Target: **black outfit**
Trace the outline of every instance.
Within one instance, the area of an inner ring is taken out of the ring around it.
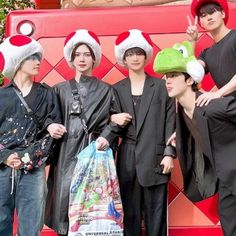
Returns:
[[[4,165],[3,163],[12,153],[17,152],[20,157],[24,157],[25,153],[29,153],[30,158],[33,164],[33,168],[39,168],[47,159],[48,153],[52,144],[53,139],[49,135],[46,129],[51,123],[61,123],[61,115],[57,97],[53,89],[45,84],[40,84],[34,83],[30,93],[25,98],[25,100],[32,110],[34,114],[33,118],[29,115],[26,109],[18,97],[13,89],[13,87],[18,90],[13,81],[8,86],[1,88],[0,93],[5,102],[0,103],[0,125],[1,123],[0,132],[0,143],[2,146],[0,149],[0,166]],[[43,151],[41,154],[37,151],[44,145]],[[37,121],[34,118],[35,117]]]
[[[18,235],[32,236],[33,235],[39,235],[43,227],[43,223],[46,194],[45,164],[51,151],[53,143],[53,139],[46,130],[47,126],[53,123],[61,123],[61,119],[59,106],[56,94],[50,87],[44,84],[33,83],[30,93],[26,96],[24,100],[17,95],[16,91],[21,92],[12,81],[9,85],[0,89],[1,102],[0,105],[0,184],[1,188],[0,193],[0,235],[12,235],[14,214],[14,210],[16,209],[19,224],[18,231]],[[12,153],[17,153],[22,162],[22,168],[16,171],[3,163]],[[31,113],[28,112],[26,108],[27,104],[31,109]]]
[[[167,94],[164,81],[150,77],[148,74],[145,81],[143,93],[140,99],[131,96],[131,86],[130,79],[127,78],[115,84],[114,88],[120,104],[121,112],[127,112],[133,117],[132,122],[127,125],[121,133],[122,141],[118,149],[117,166],[117,171],[120,184],[121,194],[124,211],[124,231],[126,236],[138,236],[142,235],[141,230],[141,220],[144,215],[145,228],[147,236],[153,235],[158,236],[167,235],[167,184],[170,178],[170,174],[166,175],[161,174],[160,163],[165,155],[175,156],[175,150],[170,146],[166,146],[166,142],[175,129],[175,106],[174,100],[170,99]]]
[[[213,45],[213,46],[202,51],[199,57],[200,60],[204,61],[206,65],[205,69],[208,74],[209,71],[217,87],[220,88],[227,84],[236,73],[236,30],[231,30],[227,35],[218,42]],[[236,92],[234,92],[233,95],[236,96]]]
[[[48,180],[48,186],[49,190],[46,209],[46,224],[60,234],[64,235],[67,234],[68,228],[68,218],[69,196],[69,192],[72,175],[77,161],[76,154],[81,151],[84,147],[88,145],[88,140],[85,134],[81,121],[80,116],[71,114],[71,106],[74,100],[73,100],[70,82],[66,81],[56,85],[55,89],[60,101],[63,115],[63,122],[67,130],[67,133],[64,137],[61,144],[58,156],[58,161],[52,164],[50,170]],[[83,105],[83,109],[87,122],[87,129],[93,140],[98,137],[101,136],[107,139],[112,147],[116,134],[116,129],[119,129],[117,125],[110,122],[110,115],[116,112],[117,106],[113,90],[111,86],[96,78],[82,75],[80,81],[77,85],[80,92],[81,101]]]
[[[234,96],[230,96],[213,100],[207,106],[195,107],[192,121],[186,117],[181,106],[178,107],[176,128],[177,140],[177,152],[184,179],[184,189],[188,197],[193,201],[199,201],[213,195],[219,190],[219,213],[221,222],[225,236],[231,236],[236,235],[236,224],[235,220],[236,214],[236,161],[235,157],[236,149],[236,101]]]

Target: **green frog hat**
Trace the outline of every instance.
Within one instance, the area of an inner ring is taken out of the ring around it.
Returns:
[[[169,72],[184,72],[189,74],[196,83],[197,83],[201,82],[205,74],[204,68],[203,67],[195,57],[194,55],[194,51],[191,43],[187,41],[185,41],[181,43],[177,43],[171,48],[166,48],[162,50],[157,54],[155,58],[153,67],[154,71],[160,73],[165,74]]]

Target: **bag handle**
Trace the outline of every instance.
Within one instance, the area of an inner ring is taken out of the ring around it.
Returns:
[[[37,125],[39,128],[39,122],[31,108],[30,108],[21,94],[14,86],[13,89],[16,94],[19,98],[26,109],[28,114],[32,117],[34,121]]]
[[[86,116],[85,116],[83,107],[80,96],[80,93],[76,84],[76,83],[75,79],[72,79],[68,82],[70,83],[72,95],[74,100],[77,101],[78,101],[81,111],[81,115],[80,113],[79,117],[81,120],[82,125],[85,133],[86,133],[87,137],[89,134],[88,135],[87,121]]]

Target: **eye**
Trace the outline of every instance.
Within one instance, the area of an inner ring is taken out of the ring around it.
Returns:
[[[180,46],[176,49],[181,52],[186,59],[189,55],[188,54],[188,52],[185,46]]]

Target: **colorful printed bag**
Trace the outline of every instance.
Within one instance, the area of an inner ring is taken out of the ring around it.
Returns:
[[[106,151],[96,151],[96,142],[93,142],[77,155],[77,163],[74,171],[70,188],[69,217],[69,236],[94,236],[98,235],[107,236],[123,236],[123,211],[121,201],[118,180],[112,151],[109,147]]]

